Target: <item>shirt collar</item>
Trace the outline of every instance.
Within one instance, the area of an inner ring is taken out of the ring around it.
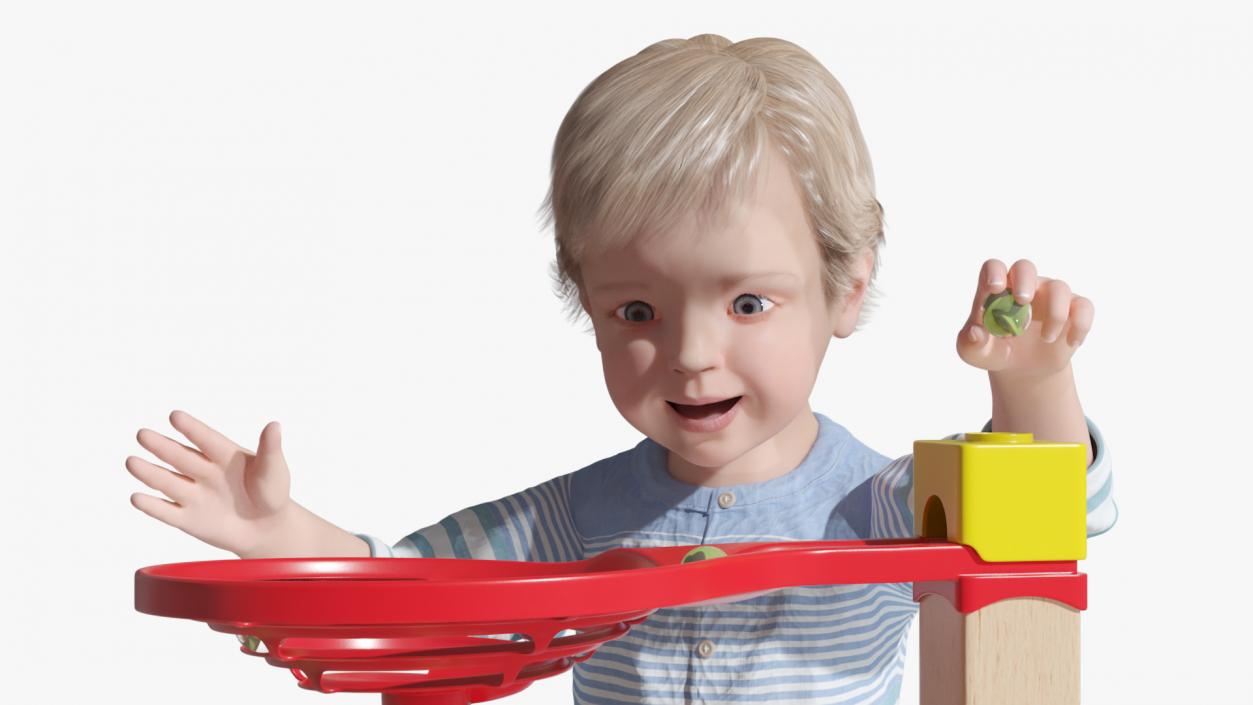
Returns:
[[[687,484],[672,477],[666,469],[667,450],[650,438],[643,439],[634,449],[632,461],[633,471],[637,477],[641,477],[645,492],[669,506],[700,511],[711,511],[718,506],[717,497],[729,491],[734,494],[735,502],[732,508],[742,507],[799,493],[837,467],[850,436],[847,430],[824,415],[814,412],[819,423],[818,436],[800,464],[784,475],[763,482],[713,487]]]

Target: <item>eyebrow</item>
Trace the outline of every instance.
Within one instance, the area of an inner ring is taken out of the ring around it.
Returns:
[[[794,283],[799,282],[799,277],[792,272],[778,271],[770,272],[738,273],[725,276],[719,279],[720,285],[727,287],[749,281],[761,279],[787,279]],[[647,284],[633,281],[617,281],[594,287],[591,291],[595,293],[622,289],[641,288],[648,289]]]

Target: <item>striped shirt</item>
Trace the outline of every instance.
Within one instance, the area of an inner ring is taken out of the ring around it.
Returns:
[[[828,417],[817,413],[818,437],[801,464],[785,475],[760,483],[718,487],[695,486],[680,482],[666,472],[666,449],[647,438],[628,450],[507,497],[467,508],[406,536],[393,546],[361,533],[373,556],[462,558],[549,561],[577,561],[614,548],[769,541],[913,538],[912,454],[892,460],[873,451]],[[908,631],[917,609],[910,582],[889,584],[812,586],[780,590],[727,603],[659,609],[625,635],[600,647],[591,658],[573,666],[573,700],[580,705],[619,703],[896,703],[902,679]],[[1116,522],[1108,452],[1097,428],[1088,420],[1095,458],[1088,469],[1088,536],[1105,532]]]

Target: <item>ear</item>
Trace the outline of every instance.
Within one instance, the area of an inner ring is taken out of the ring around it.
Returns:
[[[866,248],[856,259],[856,263],[854,267],[854,290],[841,301],[835,302],[832,306],[832,315],[831,319],[834,337],[845,338],[851,335],[859,318],[868,284],[875,260],[875,251],[871,248]]]

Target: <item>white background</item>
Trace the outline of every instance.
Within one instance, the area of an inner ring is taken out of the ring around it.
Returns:
[[[1246,533],[1249,491],[1248,266],[1253,15],[1247,4],[1059,4],[711,3],[432,5],[413,3],[8,3],[0,14],[0,260],[4,572],[2,645],[6,703],[125,698],[131,702],[324,702],[281,671],[240,656],[233,639],[196,623],[134,612],[132,573],[145,565],[230,557],[134,510],[127,497],[144,488],[123,469],[144,426],[176,437],[167,414],[182,408],[252,448],[265,422],[281,420],[295,498],[342,527],[394,540],[457,509],[526,488],[632,446],[641,436],[616,413],[605,390],[593,339],[564,321],[546,273],[554,247],[535,216],[546,188],[552,139],[569,104],[598,73],[656,40],[715,31],[732,39],[778,35],[809,49],[850,93],[873,158],[888,227],[880,279],[883,301],[864,331],[831,346],[812,404],[887,456],[909,453],[912,440],[979,428],[990,412],[986,374],[962,364],[952,349],[984,258],[1027,259],[1096,303],[1095,328],[1073,362],[1084,408],[1109,438],[1121,518],[1115,530],[1089,542],[1090,608],[1082,617],[1085,703],[1250,703]],[[569,701],[569,673],[512,698],[513,704]],[[917,702],[916,624],[903,703]],[[376,703],[377,696],[333,695],[333,702]]]

